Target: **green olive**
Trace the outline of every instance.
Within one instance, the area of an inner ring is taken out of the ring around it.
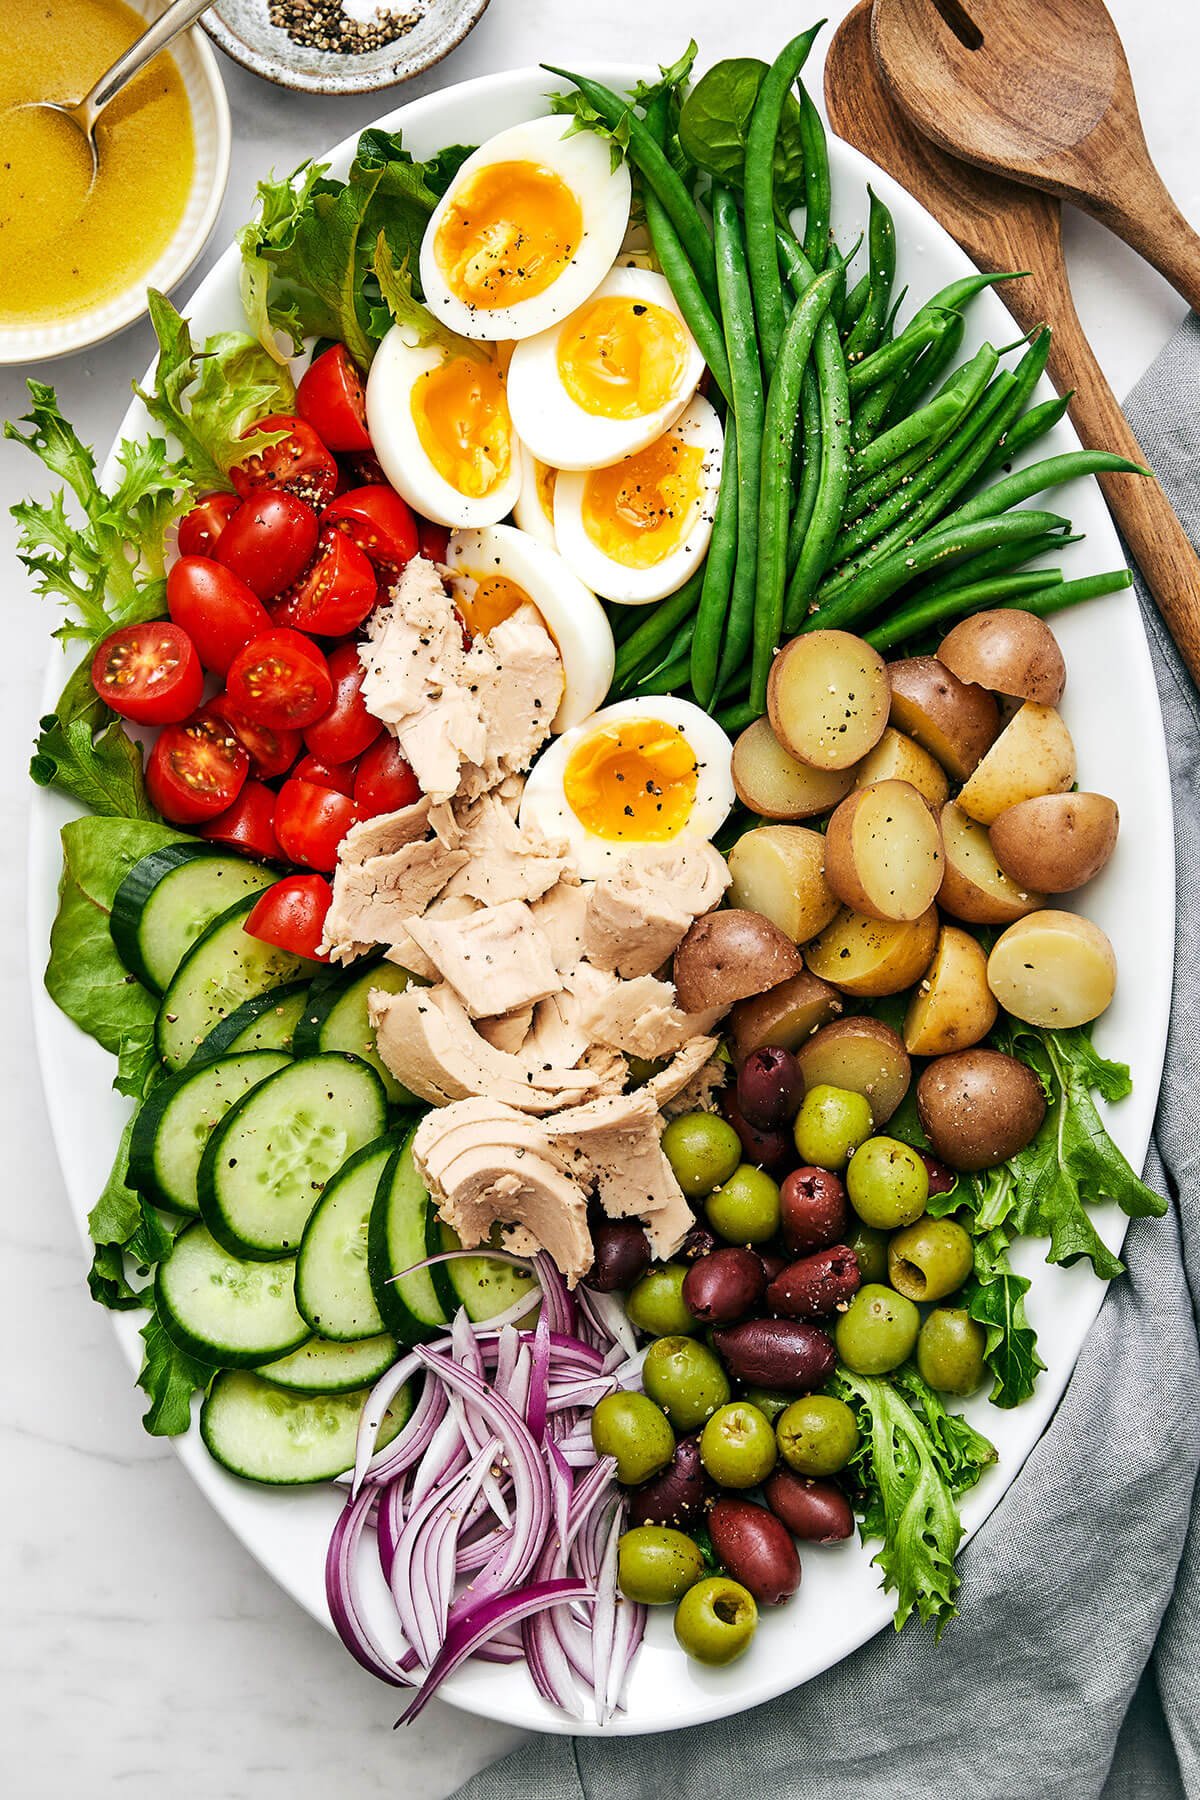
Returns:
[[[732,1125],[715,1114],[697,1112],[678,1116],[669,1122],[662,1136],[662,1148],[685,1195],[694,1199],[706,1196],[730,1177],[740,1162],[742,1153],[740,1140]]]
[[[801,1475],[812,1478],[830,1476],[844,1468],[857,1448],[859,1435],[854,1413],[845,1402],[828,1395],[812,1394],[793,1401],[775,1423],[780,1454],[787,1465]]]
[[[757,1623],[757,1606],[748,1589],[723,1574],[704,1577],[687,1590],[676,1609],[674,1628],[677,1641],[689,1656],[702,1663],[718,1666],[730,1663],[747,1649],[753,1637]]]
[[[886,1136],[869,1137],[852,1155],[846,1175],[847,1189],[852,1206],[864,1223],[878,1229],[891,1230],[913,1223],[924,1211],[929,1189],[928,1171],[922,1157],[907,1144]]]
[[[649,1348],[643,1366],[643,1383],[646,1394],[665,1411],[676,1431],[688,1432],[696,1429],[730,1398],[730,1384],[720,1359],[710,1347],[686,1336],[668,1336],[657,1339]]]
[[[869,1104],[864,1095],[825,1084],[817,1084],[805,1094],[794,1127],[794,1142],[803,1163],[831,1170],[842,1170],[854,1151],[871,1133],[873,1122]]]
[[[764,1171],[749,1164],[741,1164],[725,1182],[708,1198],[705,1209],[708,1220],[714,1231],[730,1243],[745,1245],[766,1242],[778,1232],[780,1221],[780,1190],[778,1184]]]
[[[705,1424],[700,1439],[700,1457],[705,1470],[719,1486],[737,1489],[755,1487],[771,1472],[777,1459],[777,1447],[774,1431],[767,1416],[747,1401],[733,1401],[719,1408]]]
[[[792,1396],[782,1392],[748,1385],[742,1391],[740,1396],[763,1413],[773,1425],[782,1412],[791,1404]]]
[[[623,1532],[618,1544],[618,1582],[620,1590],[629,1600],[649,1605],[669,1604],[678,1600],[704,1574],[704,1561],[698,1546],[685,1533],[669,1527],[644,1525]]]
[[[888,1276],[888,1234],[859,1220],[845,1240],[856,1256],[862,1282],[886,1283]]]
[[[913,1301],[880,1284],[868,1284],[860,1289],[836,1324],[834,1337],[841,1360],[852,1370],[863,1375],[877,1375],[896,1369],[912,1353],[920,1326],[920,1315]]]
[[[926,1382],[936,1390],[958,1396],[966,1396],[976,1391],[984,1379],[986,1336],[984,1328],[970,1317],[965,1309],[939,1307],[931,1311],[923,1323],[917,1342],[917,1358],[918,1370]]]
[[[700,1326],[684,1303],[682,1289],[687,1270],[686,1265],[669,1263],[652,1266],[635,1284],[625,1298],[625,1308],[628,1318],[639,1331],[654,1337],[695,1334]]]
[[[888,1271],[891,1284],[897,1291],[918,1302],[939,1300],[959,1288],[972,1271],[974,1259],[973,1242],[966,1230],[951,1218],[933,1218],[926,1215],[893,1235],[888,1246]]]
[[[616,1460],[618,1481],[625,1485],[637,1485],[647,1480],[670,1462],[675,1450],[675,1436],[665,1414],[645,1394],[622,1390],[603,1397],[594,1408],[591,1419],[592,1442],[598,1456],[612,1455]]]

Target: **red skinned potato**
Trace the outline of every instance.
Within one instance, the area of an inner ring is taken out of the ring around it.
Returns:
[[[1117,979],[1117,963],[1111,942],[1100,927],[1084,916],[1049,908],[1032,914],[1008,927],[994,945],[987,961],[987,980],[996,1000],[1013,1016],[1044,1028],[1068,1028],[1088,1023],[1098,1017],[1112,1001]]]
[[[833,1342],[823,1330],[806,1322],[783,1319],[748,1320],[713,1332],[713,1344],[736,1380],[752,1386],[761,1386],[789,1393],[809,1393],[822,1386],[834,1369],[836,1358]]]
[[[787,1468],[778,1466],[763,1485],[763,1494],[771,1510],[800,1541],[829,1544],[847,1539],[852,1535],[854,1524],[853,1511],[843,1490],[833,1482],[807,1479]]]
[[[1066,682],[1066,669],[1062,653],[1050,628],[1042,618],[1017,608],[1004,608],[972,615],[956,624],[939,645],[937,658],[963,682],[976,684],[1007,696],[1055,706],[1061,698]]]
[[[731,767],[732,780],[739,800],[748,810],[770,820],[793,821],[823,815],[843,798],[854,783],[854,768],[831,771],[819,770],[796,760],[777,740],[768,718],[762,717],[744,729],[734,744]]]
[[[942,808],[943,874],[938,899],[939,909],[971,924],[1007,924],[1041,907],[1045,896],[1040,891],[1028,889],[1014,881],[1001,867],[993,849],[987,828],[969,817],[952,801]]]
[[[1029,700],[1022,705],[973,772],[958,795],[957,804],[966,815],[989,827],[1003,812],[1032,797],[1068,792],[1075,780],[1076,760],[1073,742],[1065,722],[1054,709]]]
[[[731,882],[728,899],[731,907],[751,909],[772,921],[795,944],[801,944],[823,930],[838,910],[838,899],[830,887],[825,874],[826,840],[819,832],[793,823],[757,827],[744,833],[730,851],[728,861]]]
[[[938,933],[937,906],[933,906],[913,921],[881,921],[845,907],[818,937],[806,946],[806,957],[810,970],[856,998],[878,998],[901,992],[918,980],[934,955]]]
[[[842,996],[832,984],[806,970],[760,995],[745,999],[734,1006],[729,1019],[735,1059],[739,1062],[755,1049],[766,1046],[781,1047],[795,1052],[817,1030],[841,1014],[844,1007]]]
[[[973,1048],[936,1058],[926,1066],[917,1084],[917,1109],[935,1156],[954,1169],[971,1172],[997,1166],[1027,1146],[1040,1128],[1046,1113],[1045,1095],[1036,1074],[1016,1058],[989,1049]]]
[[[795,1593],[801,1582],[800,1560],[791,1534],[774,1513],[748,1500],[722,1497],[711,1510],[707,1521],[714,1551],[730,1575],[748,1589],[761,1605],[778,1605]]]
[[[905,1098],[911,1079],[911,1065],[908,1053],[898,1034],[881,1020],[857,1015],[832,1021],[812,1036],[795,1052],[807,1090],[824,1084],[860,1094],[869,1101],[874,1129],[884,1126]]]
[[[937,820],[925,798],[907,780],[885,779],[858,788],[837,807],[829,821],[825,839],[825,877],[834,895],[846,906],[880,920],[913,921],[925,913],[936,897],[942,874],[941,834]]]
[[[1115,802],[1105,796],[1087,791],[1036,796],[1021,801],[1001,813],[993,822],[989,836],[998,866],[1021,887],[1053,895],[1074,890],[1092,879],[1108,862],[1118,842],[1119,814]]]
[[[876,651],[863,640],[841,630],[814,630],[794,638],[776,654],[769,676],[767,699],[768,714],[774,735],[794,758],[819,770],[834,771],[849,769],[879,741],[888,722],[889,692],[886,665]]]
[[[996,1019],[997,1005],[988,985],[986,952],[976,938],[958,926],[942,925],[935,957],[912,995],[904,1019],[904,1039],[907,1050],[915,1055],[932,1056],[970,1047],[987,1035]]]
[[[707,914],[694,922],[676,949],[673,968],[678,1004],[687,1013],[725,1005],[762,992],[802,972],[803,961],[791,940],[775,925],[760,914],[738,907]]]
[[[964,682],[934,657],[916,657],[890,663],[887,670],[891,686],[890,723],[931,753],[954,781],[966,781],[1000,732],[1000,713],[993,696],[982,687]]]
[[[844,1245],[837,1245],[816,1252],[785,1267],[770,1283],[766,1295],[768,1311],[783,1317],[812,1320],[824,1318],[845,1307],[861,1285],[861,1275],[855,1251]]]

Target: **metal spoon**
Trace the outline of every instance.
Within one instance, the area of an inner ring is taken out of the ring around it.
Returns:
[[[104,109],[131,80],[178,35],[194,23],[210,4],[212,0],[173,0],[110,68],[81,100],[74,102],[37,101],[27,103],[28,107],[50,111],[65,117],[85,138],[91,157],[93,183],[99,166],[99,154],[95,136],[96,123]]]

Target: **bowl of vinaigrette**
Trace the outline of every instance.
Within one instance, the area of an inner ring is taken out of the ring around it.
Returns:
[[[86,143],[70,123],[28,102],[78,100],[162,9],[162,0],[3,0],[0,10],[0,365],[36,363],[80,350],[112,335],[144,314],[148,286],[167,291],[181,280],[200,256],[216,222],[228,176],[231,139],[229,109],[213,53],[197,29],[178,37],[106,108],[96,128],[99,163],[94,179]]]

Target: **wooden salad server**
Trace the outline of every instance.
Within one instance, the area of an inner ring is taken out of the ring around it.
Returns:
[[[1061,244],[1060,201],[949,157],[915,129],[889,92],[875,60],[871,32],[871,0],[861,0],[832,37],[825,67],[825,99],[833,130],[881,166],[920,201],[983,271],[1026,271],[1021,279],[1004,284],[1001,296],[1024,330],[1045,322],[1052,330],[1048,370],[1060,392],[1072,391],[1070,414],[1085,446],[1112,450],[1142,464],[1146,461],[1084,334],[1071,296]],[[1157,481],[1130,474],[1105,474],[1098,477],[1111,510],[1157,606],[1194,679],[1200,682],[1200,560]]]

